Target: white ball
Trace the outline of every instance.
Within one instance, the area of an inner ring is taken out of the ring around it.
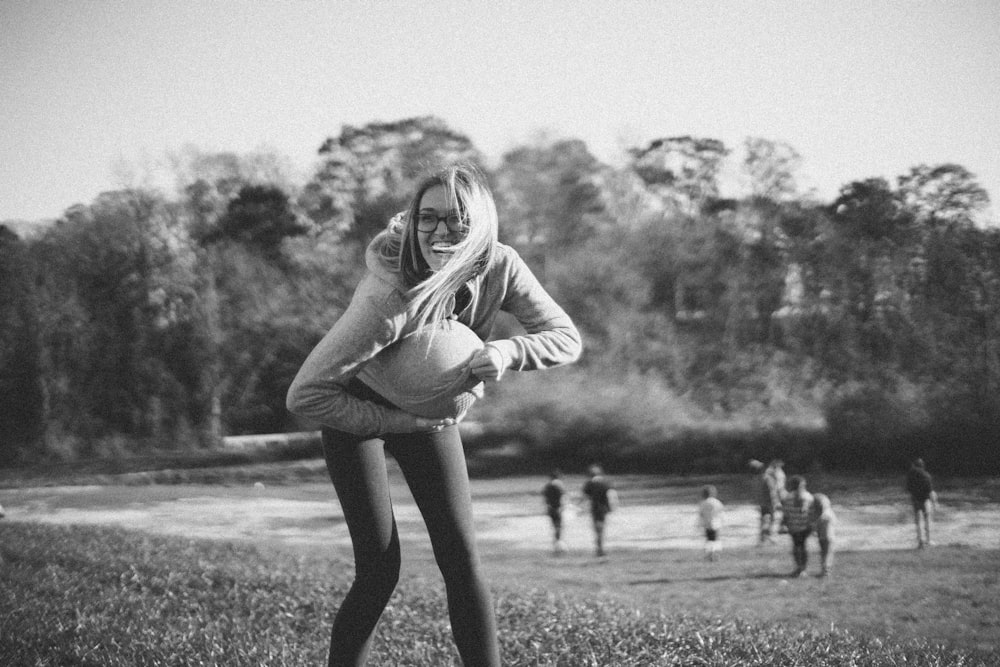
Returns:
[[[378,393],[400,408],[422,417],[440,419],[449,417],[460,420],[483,394],[483,382],[469,371],[469,363],[473,355],[483,347],[484,343],[471,329],[454,320],[445,320],[422,328],[404,337],[383,350],[366,364],[359,374],[359,378]]]

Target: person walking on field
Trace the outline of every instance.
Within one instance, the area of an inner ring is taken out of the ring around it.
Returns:
[[[917,545],[919,549],[931,545],[931,532],[932,512],[937,506],[937,495],[933,487],[932,477],[925,468],[924,461],[920,458],[915,458],[906,476],[906,487],[911,499],[917,536]]]
[[[835,529],[837,520],[832,508],[831,502],[827,494],[817,493],[813,495],[812,514],[812,523],[817,535],[820,547],[821,557],[821,568],[820,577],[831,576],[833,563],[835,544]]]
[[[589,499],[590,510],[595,539],[595,555],[602,558],[605,554],[604,544],[606,519],[607,515],[617,508],[617,494],[610,480],[606,478],[600,465],[590,465],[588,479],[585,483],[582,490],[583,496]]]
[[[550,368],[575,361],[581,353],[581,338],[570,318],[545,290],[514,249],[498,242],[497,211],[485,177],[474,167],[459,165],[435,173],[420,184],[407,210],[394,216],[366,249],[366,270],[346,310],[306,359],[289,388],[286,405],[292,413],[321,424],[324,456],[353,544],[356,576],[333,621],[328,665],[364,665],[378,622],[397,584],[401,565],[400,541],[390,495],[386,450],[395,458],[423,518],[445,586],[452,634],[464,665],[499,666],[499,642],[491,595],[483,576],[475,538],[468,470],[456,417],[423,416],[399,407],[413,396],[406,374],[380,372],[410,340],[431,333],[422,358],[428,358],[432,345],[442,356],[453,356],[461,341],[447,332],[469,333],[481,340],[465,362],[464,380],[500,381],[507,370],[525,371]],[[485,343],[500,310],[508,311],[523,326],[524,334]],[[416,378],[414,383],[441,384],[441,377]],[[454,384],[446,384],[444,390],[449,397]],[[401,395],[395,403],[384,394]]]
[[[724,505],[717,497],[717,488],[712,485],[706,485],[702,491],[702,500],[698,503],[697,512],[698,521],[705,537],[705,558],[710,561],[715,561],[718,557],[720,549],[719,535],[722,525],[722,520]]]
[[[806,487],[806,481],[804,477],[796,475],[789,479],[790,492],[783,504],[783,512],[782,521],[792,541],[792,552],[795,568],[792,576],[797,577],[801,576],[805,573],[808,558],[806,544],[808,538],[812,531],[812,519],[811,515],[813,498]]]
[[[786,476],[781,459],[774,459],[769,464],[765,473],[771,487],[775,495],[774,516],[774,523],[779,526],[780,532],[785,532],[786,528],[782,519],[783,507],[782,503],[788,494],[788,490],[786,484]]]
[[[561,473],[558,469],[551,472],[549,481],[542,488],[542,493],[546,507],[546,512],[551,522],[553,531],[553,551],[557,556],[565,552],[565,546],[562,540],[563,517],[565,490],[565,486],[561,478]]]
[[[775,517],[780,508],[780,494],[775,486],[776,482],[775,478],[766,471],[763,462],[756,460],[751,460],[748,465],[754,474],[754,488],[755,500],[759,508],[760,515],[759,536],[759,544],[774,543],[774,533],[776,522]]]

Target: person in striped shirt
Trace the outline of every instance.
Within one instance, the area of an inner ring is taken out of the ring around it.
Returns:
[[[808,538],[812,531],[812,513],[813,497],[806,487],[806,479],[798,474],[790,478],[788,482],[790,493],[783,503],[783,524],[786,528],[792,540],[792,553],[795,565],[795,569],[792,576],[797,577],[802,576],[805,572],[808,558],[806,544]]]

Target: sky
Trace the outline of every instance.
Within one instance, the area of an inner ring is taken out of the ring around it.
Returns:
[[[657,138],[687,135],[721,140],[737,154],[748,136],[789,143],[802,157],[799,187],[829,201],[844,184],[874,176],[894,180],[919,164],[958,163],[973,172],[1000,212],[1000,3],[995,0],[856,0],[779,2],[744,0],[391,1],[321,0],[0,0],[0,220],[56,218],[75,203],[90,203],[100,192],[127,185],[128,177],[191,145],[204,152],[274,152],[284,157],[303,183],[316,163],[318,146],[343,128],[433,114],[471,139],[490,161],[543,135],[584,140],[593,155],[613,166],[624,164],[624,147],[645,145]]]

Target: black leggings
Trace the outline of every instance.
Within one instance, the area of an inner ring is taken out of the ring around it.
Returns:
[[[364,665],[377,624],[398,582],[401,559],[399,538],[391,501],[385,455],[387,449],[399,465],[427,527],[435,558],[444,579],[453,636],[465,666],[495,666],[500,664],[496,622],[489,590],[482,576],[475,541],[469,482],[463,448],[457,425],[435,432],[384,435],[377,438],[366,438],[324,428],[323,447],[329,473],[336,490],[352,540],[355,560],[355,579],[336,616],[332,630],[329,666]]]

